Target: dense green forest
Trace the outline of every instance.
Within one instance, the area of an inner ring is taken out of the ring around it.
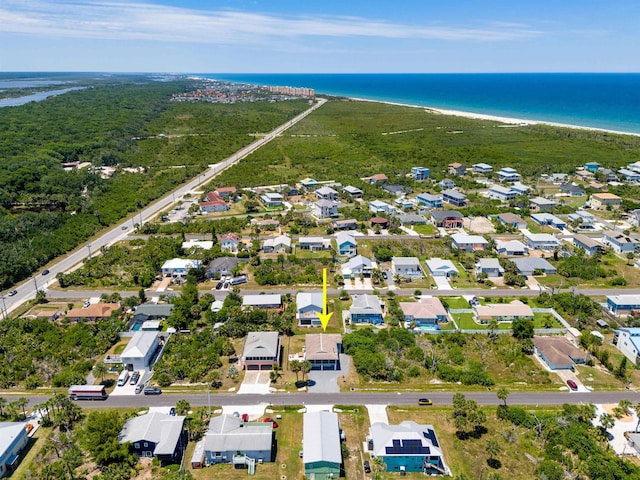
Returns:
[[[206,103],[170,103],[171,95],[192,88],[191,81],[184,79],[162,82],[138,79],[134,81],[97,82],[88,88],[17,107],[3,108],[0,119],[0,287],[5,288],[28,276],[36,269],[57,256],[74,248],[99,230],[147,204],[253,140],[255,133],[267,132],[307,107],[303,101],[223,105]],[[88,162],[90,167],[66,172],[61,165],[67,162]],[[116,166],[116,171],[110,178],[102,178],[100,168]],[[143,167],[138,173],[125,171],[124,167]]]
[[[331,101],[296,125],[280,138],[261,149],[221,175],[219,182],[239,186],[269,185],[276,183],[294,183],[309,176],[318,180],[334,180],[361,187],[358,178],[382,172],[402,184],[412,165],[431,168],[432,177],[444,178],[448,163],[460,162],[469,166],[474,163],[485,162],[493,165],[495,170],[505,166],[512,166],[525,176],[551,172],[569,172],[589,161],[596,161],[612,169],[640,159],[640,138],[589,131],[539,125],[511,128],[500,128],[500,123],[438,114],[422,109],[369,102],[347,101]],[[247,169],[251,169],[253,175],[246,175]]]

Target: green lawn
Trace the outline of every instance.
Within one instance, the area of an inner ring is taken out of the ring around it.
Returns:
[[[436,227],[432,224],[425,224],[423,225],[417,225],[413,226],[413,230],[418,233],[422,235],[431,235],[435,233],[436,231]]]

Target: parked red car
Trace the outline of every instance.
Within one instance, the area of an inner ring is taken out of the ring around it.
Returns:
[[[570,379],[568,380],[567,381],[567,385],[573,390],[577,390],[578,386],[577,386],[576,382]]]
[[[243,423],[244,422],[248,422],[249,421],[249,417],[247,413],[243,413],[241,418],[242,418]]]

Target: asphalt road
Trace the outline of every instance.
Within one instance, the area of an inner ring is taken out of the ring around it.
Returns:
[[[278,136],[325,103],[327,99],[319,99],[313,106],[293,119],[281,125],[263,137],[243,148],[226,159],[212,166],[206,171],[178,188],[164,197],[149,205],[131,218],[119,223],[99,236],[90,240],[83,246],[77,248],[70,253],[51,263],[45,268],[50,272],[46,275],[42,275],[44,269],[35,273],[32,278],[9,290],[17,289],[17,294],[13,296],[6,296],[2,299],[4,303],[3,307],[6,311],[10,312],[26,301],[35,298],[36,291],[45,289],[54,282],[57,274],[61,272],[67,272],[78,266],[84,260],[104,246],[113,244],[125,238],[135,222],[141,224],[150,219],[159,212],[174,204],[178,199],[237,163]]]
[[[360,405],[373,404],[396,405],[416,405],[419,398],[430,398],[434,405],[451,405],[454,392],[399,392],[361,392],[328,394],[300,393],[282,393],[263,395],[248,395],[213,393],[209,396],[211,406],[230,405],[239,407],[264,403],[274,405]],[[525,392],[511,393],[507,401],[510,405],[552,405],[588,403],[601,404],[616,403],[623,399],[627,399],[634,403],[640,402],[640,392],[621,391],[617,392],[563,392]],[[141,394],[134,396],[113,396],[104,401],[77,401],[84,408],[118,408],[160,406],[174,406],[177,399],[185,399],[193,406],[205,406],[209,404],[208,394],[164,394],[156,396],[146,396]],[[501,403],[494,392],[462,392],[467,398],[476,400],[480,405],[497,405]],[[44,396],[29,396],[30,407],[45,400]],[[10,400],[10,395],[4,395]]]

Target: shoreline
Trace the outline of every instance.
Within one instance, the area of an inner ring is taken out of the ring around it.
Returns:
[[[395,102],[354,97],[345,97],[351,100],[386,104],[390,105],[424,109],[429,112],[444,115],[456,116],[478,120],[486,120],[499,122],[512,127],[535,125],[544,125],[556,127],[607,133],[619,135],[626,135],[640,137],[640,133],[626,132],[600,128],[583,126],[538,120],[523,119],[476,113],[457,110],[453,110]]]

